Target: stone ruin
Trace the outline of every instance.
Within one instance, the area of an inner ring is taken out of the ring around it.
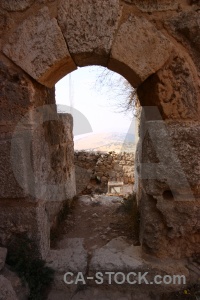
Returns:
[[[132,186],[127,190],[133,191],[134,175],[134,153],[123,152],[117,153],[113,151],[109,152],[87,151],[75,151],[74,161],[75,167],[76,189],[77,194],[82,193],[105,193],[110,192],[108,185],[113,182],[113,186],[117,186],[114,182],[121,182],[126,185]]]
[[[186,258],[200,252],[200,126],[199,122],[200,110],[200,2],[192,0],[143,0],[90,0],[86,1],[80,0],[25,0],[21,1],[4,0],[0,1],[0,85],[1,89],[0,134],[0,245],[7,247],[14,236],[20,233],[26,233],[37,245],[39,255],[45,259],[50,247],[50,229],[64,201],[76,195],[73,155],[72,118],[67,114],[56,114],[54,85],[60,79],[77,68],[90,65],[102,65],[124,76],[137,90],[140,103],[142,107],[139,140],[136,153],[135,174],[137,199],[141,217],[140,230],[140,239],[143,252],[157,258]]]

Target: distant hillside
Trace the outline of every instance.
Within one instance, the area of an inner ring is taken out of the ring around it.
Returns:
[[[120,133],[115,132],[111,133],[98,133],[92,134],[82,138],[75,140],[74,144],[75,150],[82,150],[99,151],[103,151],[107,152],[109,151],[122,152],[126,151],[127,152],[134,152],[135,150],[135,136],[132,134]]]

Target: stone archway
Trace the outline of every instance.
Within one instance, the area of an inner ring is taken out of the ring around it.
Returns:
[[[49,248],[49,227],[45,209],[45,199],[33,199],[17,184],[10,165],[10,145],[13,131],[18,121],[27,113],[30,118],[28,122],[30,131],[32,127],[32,112],[34,108],[46,104],[54,104],[53,87],[58,80],[79,66],[97,64],[105,66],[123,75],[133,86],[138,88],[139,98],[145,114],[140,126],[140,139],[137,156],[138,200],[141,212],[141,241],[144,251],[159,257],[173,257],[178,258],[192,255],[200,250],[199,219],[200,215],[199,200],[199,120],[199,63],[198,56],[199,46],[198,39],[192,40],[200,34],[197,30],[199,13],[197,4],[186,1],[163,1],[159,4],[155,1],[121,1],[117,0],[87,1],[78,0],[74,1],[40,1],[26,0],[18,2],[10,0],[1,2],[1,76],[2,94],[1,125],[1,163],[2,167],[1,182],[1,229],[0,233],[1,243],[6,245],[12,236],[20,232],[28,232],[31,238],[37,242],[40,254],[45,257]],[[45,135],[53,155],[61,155],[68,145],[63,135],[63,127],[52,123],[43,128],[43,135]],[[32,160],[35,169],[41,179],[43,170],[38,159],[41,155],[44,161],[44,168],[48,169],[45,153],[40,144],[39,133],[32,146]],[[177,161],[187,183],[186,188],[181,188],[177,166],[171,158],[171,150],[168,143],[166,152],[164,140],[169,138]],[[64,157],[69,166],[68,175],[64,170],[59,180],[68,180],[68,187],[73,186],[72,177],[68,176],[74,169],[69,158]],[[25,181],[27,175],[25,154],[23,146],[19,151],[19,159],[21,163],[21,171]],[[146,130],[150,128],[153,123],[154,143]],[[155,174],[149,177],[143,174],[146,162],[149,165],[148,174]],[[147,111],[146,106],[156,106],[159,112],[154,114],[151,109]],[[67,196],[72,198],[75,192],[73,187]],[[172,189],[169,183],[169,177],[174,181]],[[174,199],[174,193],[179,195],[179,199]],[[183,26],[181,22],[183,17],[185,21]],[[55,176],[59,170],[55,168]]]

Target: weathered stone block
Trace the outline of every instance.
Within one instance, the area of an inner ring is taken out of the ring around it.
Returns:
[[[30,294],[28,284],[23,281],[22,280],[17,274],[12,271],[11,271],[9,266],[5,266],[2,272],[1,272],[4,277],[10,282],[17,296],[17,299],[20,300],[24,300],[28,299],[28,298]]]
[[[61,249],[57,250],[50,250],[46,260],[48,266],[54,269],[57,273],[58,274],[63,274],[63,276],[66,272],[66,269],[75,273],[81,272],[85,273],[86,272],[87,264],[87,251],[84,249],[83,244],[83,239],[81,238],[69,238],[62,241],[61,241],[60,245]]]
[[[38,255],[43,258],[47,255],[50,245],[49,238],[50,240],[50,228],[45,209],[45,203],[31,204],[25,202],[18,199],[19,200],[10,200],[9,203],[5,200],[1,200],[0,205],[0,218],[1,222],[0,231],[0,244],[6,247],[13,240],[16,235],[26,235],[30,240],[34,242],[37,248],[36,250]]]
[[[200,109],[197,95],[198,91],[196,83],[196,79],[186,58],[186,57],[181,56],[177,53],[174,53],[168,63],[160,70],[155,74],[149,77],[138,89],[138,95],[142,106],[157,106],[163,119],[192,120],[199,120],[199,114]]]
[[[7,254],[7,249],[6,248],[0,247],[0,272],[4,267],[5,263]]]
[[[165,23],[165,24],[167,28],[173,35],[176,38],[184,44],[191,53],[196,64],[197,64],[198,70],[200,70],[200,60],[199,56],[200,48],[200,11],[192,11],[188,12],[183,12],[179,14],[175,17],[168,19]]]
[[[70,53],[73,57],[77,65],[82,66],[93,64],[97,64],[106,65],[106,64],[116,29],[118,25],[120,8],[119,1],[117,0],[104,1],[92,0],[79,0],[71,1],[62,0],[58,9],[58,21],[68,45]]]
[[[200,181],[199,177],[200,163],[199,149],[200,145],[199,137],[200,127],[199,123],[191,122],[181,123],[158,121],[153,121],[143,122],[140,131],[140,138],[137,151],[136,168],[136,184],[137,194],[140,210],[141,228],[140,232],[141,242],[145,251],[156,256],[163,257],[169,257],[179,258],[191,255],[200,251],[200,237],[199,233],[200,227],[200,188]]]
[[[27,124],[23,125],[28,128],[33,120],[31,116],[34,110],[35,106],[41,106],[45,104],[52,104],[55,100],[54,93],[54,89],[49,89],[45,87],[33,80],[18,67],[11,67],[10,64],[1,62],[0,65],[0,88],[1,92],[0,111],[0,133],[6,134],[7,132],[9,137],[11,136],[16,127],[19,122]]]
[[[18,299],[15,292],[12,287],[11,284],[4,276],[0,275],[0,292],[1,290],[0,296],[0,300],[16,300]]]
[[[0,198],[19,198],[26,197],[27,193],[20,184],[19,182],[24,182],[23,186],[26,186],[27,177],[26,176],[26,161],[25,148],[23,144],[23,140],[16,144],[19,146],[14,148],[11,156],[11,141],[0,141],[0,162],[1,166],[0,171]],[[12,156],[12,161],[11,159]]]
[[[144,1],[136,0],[123,0],[128,3],[135,4],[141,11],[146,12],[163,11],[176,10],[178,7],[178,1],[174,2],[173,0],[163,0],[159,1],[155,0],[142,0]]]
[[[164,199],[161,197],[153,196],[143,193],[142,193],[140,205],[141,224],[140,225],[140,237],[144,252],[163,258],[168,257],[178,259],[184,257],[188,257],[195,253],[199,253],[200,249],[200,237],[199,233],[200,227],[200,207],[199,202],[190,202],[174,201],[170,199]]]
[[[68,73],[76,69],[75,65],[69,54],[66,43],[56,20],[50,18],[49,12],[47,6],[39,11],[36,15],[30,17],[23,22],[10,37],[8,43],[3,48],[4,53],[19,66],[31,76],[39,82],[49,87],[53,87],[58,80]]]
[[[189,196],[192,192],[198,197],[200,197],[200,192],[199,188],[200,182],[199,174],[200,168],[200,152],[199,154],[200,142],[199,137],[200,131],[200,127],[199,123],[192,122],[182,123],[166,123],[163,121],[146,121],[146,127],[141,128],[141,134],[142,138],[139,143],[141,153],[140,160],[142,164],[138,166],[141,178],[144,182],[144,188],[147,194],[155,195],[158,194],[162,195],[162,194],[171,184],[171,190],[179,194],[183,193],[183,195],[188,193],[189,200],[191,200]]]
[[[146,18],[130,15],[128,19],[121,25],[119,29],[111,50],[111,58],[109,62],[108,67],[124,76],[134,86],[136,86],[143,81],[152,74],[162,67],[169,57],[170,56],[172,47],[168,39],[152,25]]]
[[[35,99],[33,95],[34,95],[33,91],[34,87],[32,83],[25,75],[22,71],[19,72],[15,69],[11,68],[7,65],[1,62],[0,63],[0,87],[1,91],[0,112],[0,121],[1,127],[3,132],[9,131],[9,126],[14,125],[16,126],[17,122],[19,122],[22,117],[26,114],[33,103]]]
[[[31,6],[34,2],[34,0],[22,0],[18,1],[14,0],[2,0],[1,6],[3,6],[1,7],[8,11],[23,11]]]
[[[2,35],[8,27],[8,18],[7,14],[3,11],[0,10],[0,35]]]

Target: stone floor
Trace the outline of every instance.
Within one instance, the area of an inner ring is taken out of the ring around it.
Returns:
[[[183,285],[164,284],[156,285],[153,281],[154,276],[158,274],[162,275],[184,275],[188,279],[191,275],[187,265],[187,261],[175,261],[169,259],[160,263],[160,260],[152,259],[143,255],[138,240],[137,233],[133,231],[132,215],[129,211],[125,210],[122,197],[114,197],[103,195],[96,195],[92,197],[86,195],[79,198],[62,226],[61,237],[54,245],[54,249],[50,251],[46,264],[56,270],[54,282],[49,293],[48,300],[60,300],[64,299],[81,300],[91,299],[98,300],[136,300],[140,300],[183,299],[181,298],[162,298],[163,293],[168,293],[177,290],[184,290],[185,286]],[[123,278],[118,275],[114,277],[117,272],[122,272],[126,275],[130,272],[135,272],[136,274],[148,272],[147,276],[148,284],[143,281],[139,284],[130,284],[126,282],[121,283]],[[73,273],[66,277],[68,281],[77,281],[70,284],[64,282],[64,275],[67,271]],[[96,272],[101,272],[102,278],[98,282]],[[109,276],[104,272],[115,272],[111,275],[109,283]]]

